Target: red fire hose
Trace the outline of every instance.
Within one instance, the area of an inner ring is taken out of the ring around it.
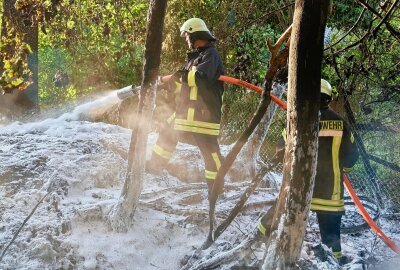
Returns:
[[[364,219],[370,227],[387,245],[395,252],[400,255],[400,248],[389,238],[381,230],[370,216],[364,207],[359,199],[350,183],[350,182],[346,174],[343,174],[344,184],[344,185],[349,193],[353,201],[356,205],[360,213],[363,217]]]
[[[223,75],[222,74],[219,78],[219,80],[233,84],[249,89],[260,94],[262,93],[262,89],[259,87],[250,83],[231,77]],[[281,100],[277,97],[271,94],[271,99],[277,104],[285,110],[287,109],[287,107],[286,103]]]
[[[368,213],[364,207],[359,199],[350,183],[349,179],[348,179],[346,174],[343,173],[344,185],[348,192],[349,192],[350,196],[360,212],[364,219],[370,227],[389,247],[400,256],[400,249],[391,239],[386,236],[373,220]],[[244,87],[260,94],[262,93],[262,89],[259,87],[250,83],[232,77],[221,75],[218,80]],[[287,104],[275,96],[271,94],[271,99],[277,104],[285,110],[287,109]]]

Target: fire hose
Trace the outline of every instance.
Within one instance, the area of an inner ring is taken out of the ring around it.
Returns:
[[[373,220],[365,209],[353,188],[346,174],[343,174],[344,184],[345,187],[349,193],[350,196],[356,205],[360,213],[373,231],[395,252],[399,255],[400,255],[400,248],[389,238],[384,233]]]
[[[400,248],[388,237],[385,234],[378,226],[371,217],[364,207],[353,188],[346,174],[343,173],[344,185],[350,195],[351,198],[357,207],[358,210],[364,219],[370,227],[389,247],[400,256]],[[226,76],[220,76],[219,80],[223,81],[240,86],[244,87],[260,94],[262,91],[262,89],[254,85],[247,82],[242,81],[238,79]],[[286,110],[287,106],[283,101],[276,97],[271,94],[272,100],[283,109]]]
[[[346,174],[343,172],[344,185],[350,196],[357,208],[360,213],[366,222],[370,227],[385,243],[388,246],[395,252],[400,256],[400,249],[378,226],[371,217],[364,207],[362,203],[353,188]],[[223,75],[219,76],[219,80],[246,88],[260,94],[262,93],[262,89],[257,86],[239,79]],[[140,90],[140,86],[128,86],[118,91],[117,94],[120,99],[124,99],[130,96],[138,94]],[[288,109],[286,103],[281,100],[277,97],[271,94],[271,99],[284,110]],[[160,82],[166,81],[172,76],[170,75],[160,78]]]

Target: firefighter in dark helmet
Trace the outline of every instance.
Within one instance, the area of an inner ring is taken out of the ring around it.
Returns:
[[[339,261],[342,256],[341,247],[340,232],[341,218],[345,211],[343,195],[344,189],[342,174],[344,172],[349,172],[356,162],[359,154],[352,133],[348,124],[344,119],[333,110],[329,108],[329,104],[337,93],[326,80],[321,79],[321,86],[320,115],[317,166],[311,208],[316,214],[319,225],[321,238],[323,244],[332,249],[334,255]],[[269,234],[275,207],[275,204],[264,216],[258,226],[260,234]],[[277,144],[276,161],[280,161],[283,159],[286,136],[284,129],[281,141]]]
[[[205,177],[209,190],[212,188],[213,183],[221,164],[221,155],[217,139],[220,131],[220,126],[223,89],[223,83],[217,79],[224,73],[224,67],[220,55],[212,43],[217,40],[211,33],[202,19],[196,18],[191,18],[184,23],[180,29],[181,37],[184,37],[191,51],[187,54],[187,58],[186,62],[179,71],[175,72],[168,82],[161,82],[173,87],[176,94],[175,103],[175,111],[167,120],[163,125],[160,131],[159,137],[153,148],[152,157],[147,167],[148,171],[156,173],[167,166],[170,158],[176,147],[178,140],[181,136],[190,136],[194,144],[198,146],[205,163]]]

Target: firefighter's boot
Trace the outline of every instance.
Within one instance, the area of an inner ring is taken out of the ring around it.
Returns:
[[[162,173],[163,169],[165,169],[168,163],[168,160],[158,155],[153,152],[152,154],[152,158],[150,160],[146,161],[146,172],[152,174],[156,175],[160,175]]]

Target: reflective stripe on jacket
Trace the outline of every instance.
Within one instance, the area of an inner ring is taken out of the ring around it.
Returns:
[[[223,89],[223,82],[218,80],[219,76],[223,74],[224,70],[221,58],[219,54],[213,45],[210,43],[203,47],[197,48],[197,50],[188,54],[187,62],[183,67],[182,84],[179,95],[179,99],[176,110],[176,117],[174,123],[174,130],[219,136],[220,126]]]
[[[315,183],[311,205],[311,210],[329,212],[340,212],[344,211],[343,188],[343,184],[342,173],[344,169],[353,167],[358,158],[358,151],[352,134],[348,125],[342,117],[332,110],[328,108],[320,109],[321,114],[319,128],[319,135],[318,158]]]
[[[320,109],[321,116],[319,126],[318,152],[317,165],[313,195],[311,206],[311,210],[315,211],[330,212],[342,212],[345,210],[343,196],[343,185],[342,172],[351,170],[358,158],[358,151],[354,141],[354,138],[347,123],[342,117],[332,110],[327,107]],[[279,142],[277,148],[277,154],[283,158],[284,150],[284,145],[286,141],[286,130],[284,129],[282,133],[282,138]]]

